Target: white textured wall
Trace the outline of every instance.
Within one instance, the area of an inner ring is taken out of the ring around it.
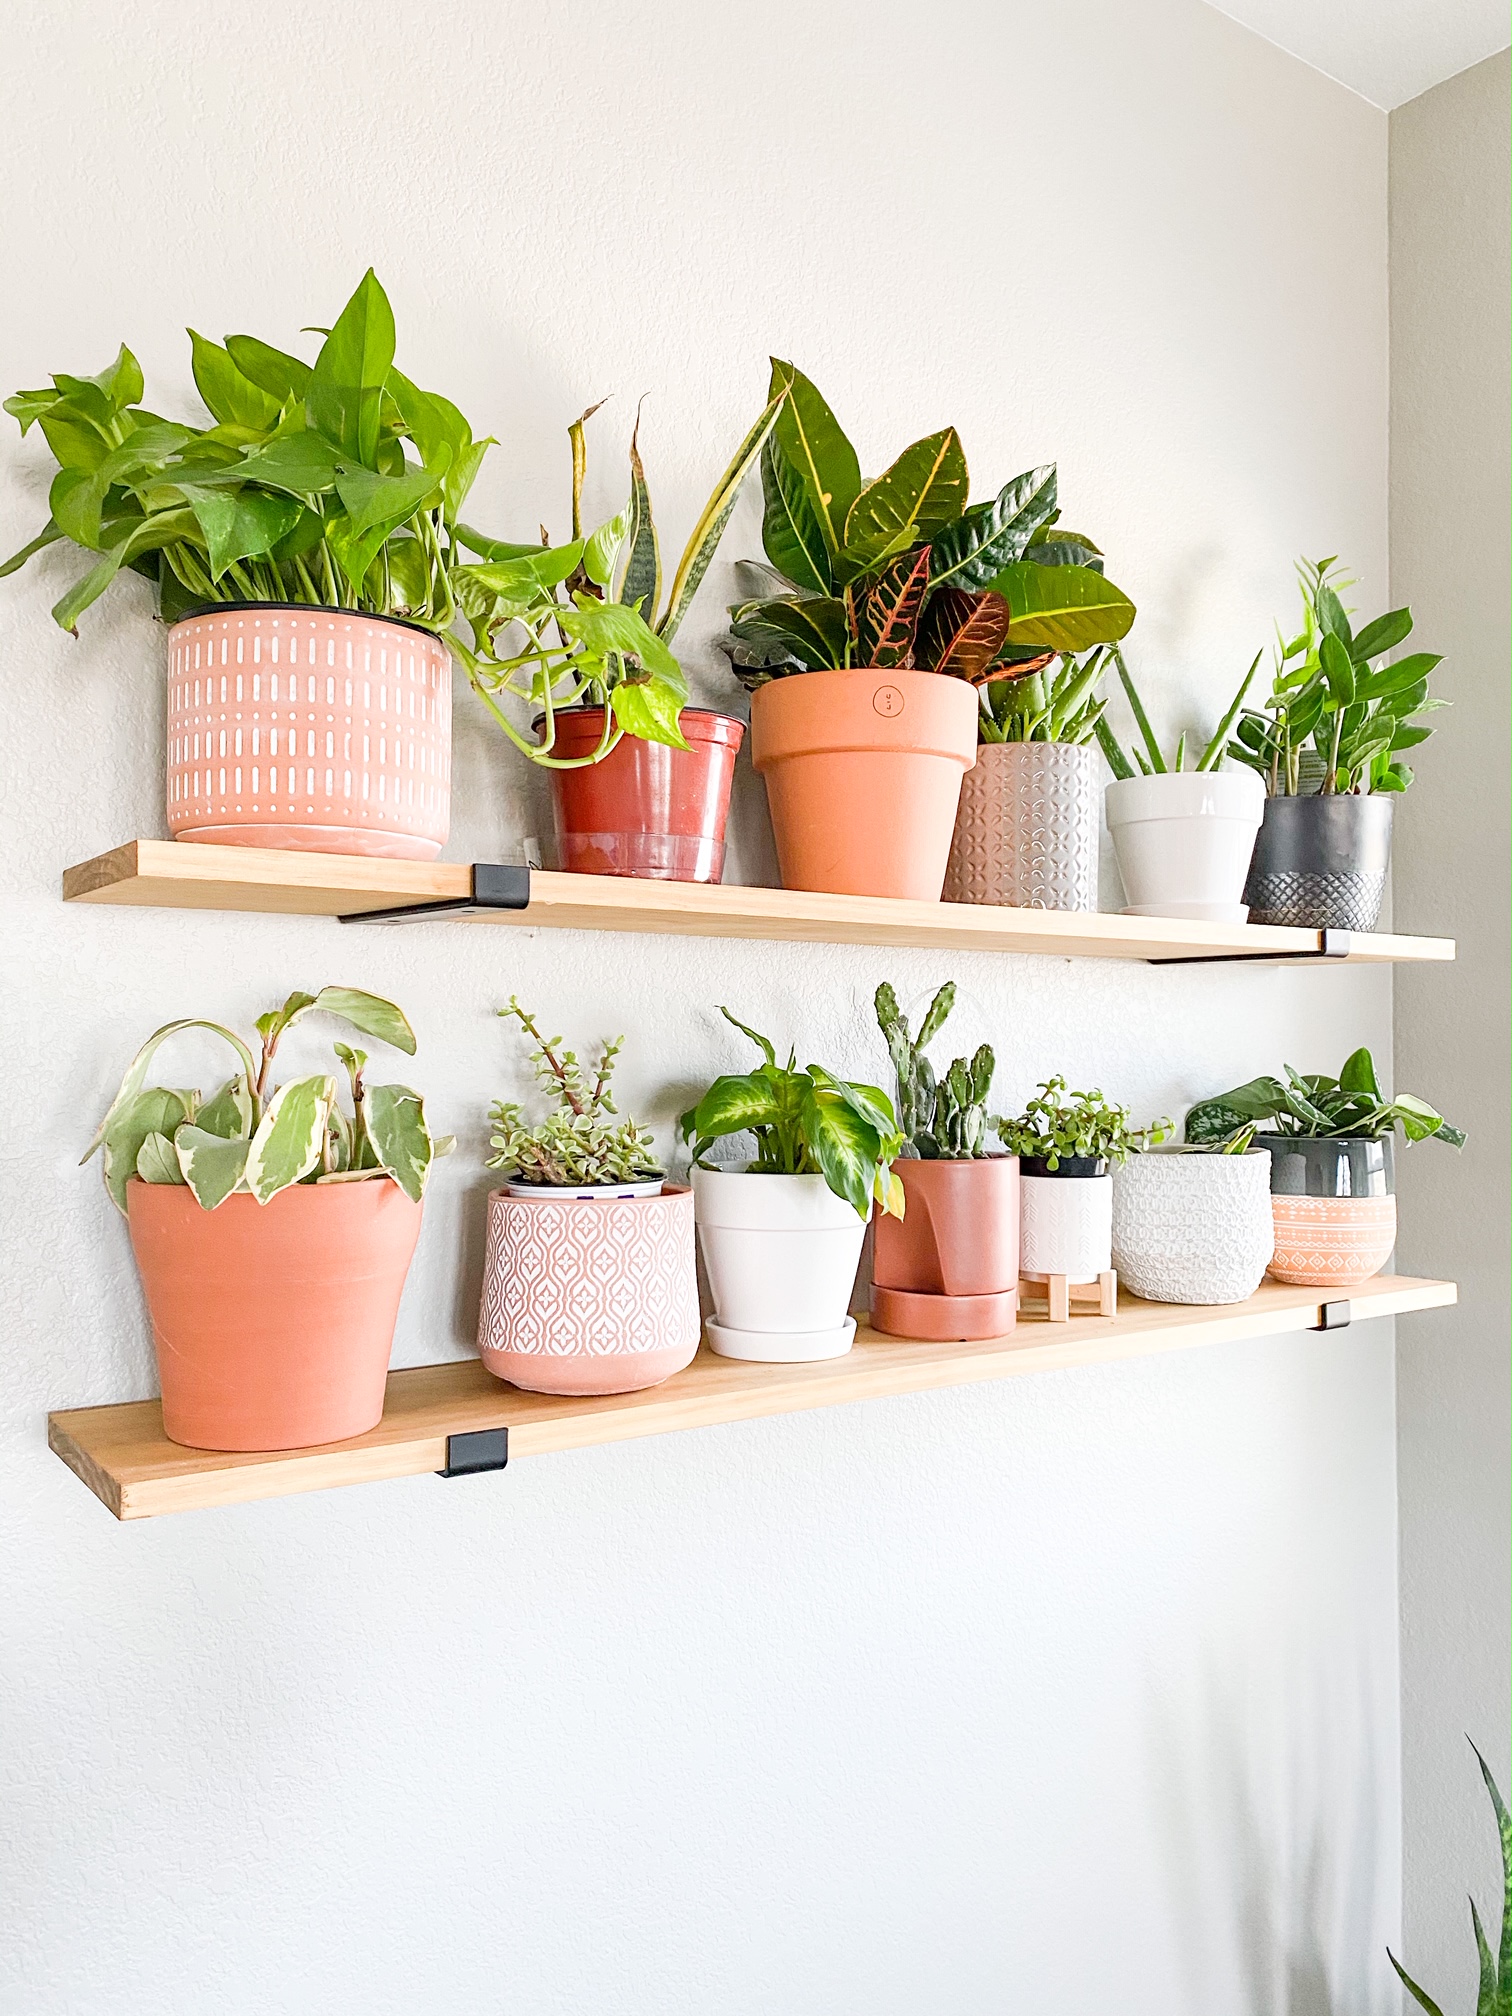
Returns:
[[[1509,1776],[1508,988],[1509,492],[1508,441],[1508,57],[1504,52],[1394,112],[1390,122],[1392,412],[1391,437],[1391,564],[1393,601],[1411,603],[1424,646],[1446,654],[1436,682],[1454,709],[1436,716],[1437,736],[1419,752],[1417,785],[1401,804],[1394,877],[1398,915],[1435,922],[1461,941],[1457,966],[1437,976],[1404,968],[1397,985],[1396,1084],[1431,1098],[1472,1133],[1459,1158],[1427,1146],[1402,1164],[1402,1265],[1450,1273],[1461,1282],[1462,1308],[1403,1325],[1398,1350],[1405,1836],[1405,1938],[1410,1969],[1448,2009],[1473,2001],[1477,1970],[1464,1892],[1474,1888],[1488,1922],[1496,1915],[1500,1873],[1494,1821],[1465,1737],[1478,1742],[1505,1790]]]
[[[1156,2016],[1386,2010],[1380,1949],[1396,1928],[1399,1841],[1393,1382],[1389,1332],[1369,1328],[845,1409],[523,1464],[499,1479],[411,1482],[119,1528],[43,1448],[46,1408],[149,1393],[152,1364],[125,1234],[78,1155],[128,1053],[154,1024],[188,1010],[248,1018],[288,987],[341,979],[397,996],[421,1032],[417,1074],[465,1149],[439,1176],[397,1343],[406,1364],[468,1350],[480,1261],[484,1103],[521,1079],[492,1007],[515,988],[559,1027],[629,1032],[626,1088],[663,1133],[687,1088],[742,1054],[712,1013],[719,1000],[840,1069],[881,1070],[868,997],[888,973],[911,999],[954,971],[960,1045],[995,1039],[1005,1105],[1058,1067],[1150,1112],[1281,1062],[1328,1066],[1361,1039],[1389,1049],[1389,979],[1356,971],[1195,971],[427,927],[371,934],[326,922],[62,908],[61,867],[160,822],[162,642],[133,586],[66,640],[46,618],[68,567],[52,561],[0,587],[4,712],[3,1224],[8,1288],[0,1528],[0,2010],[16,2016],[517,2009],[535,2016],[1042,2010]],[[1295,552],[1345,551],[1374,583],[1386,574],[1385,120],[1202,5],[813,6],[269,7],[251,15],[42,2],[7,48],[0,385],[100,365],[128,336],[163,406],[188,395],[186,323],[284,337],[333,313],[370,259],[397,303],[403,365],[501,436],[476,515],[520,536],[565,510],[565,423],[595,396],[617,395],[595,427],[593,503],[614,506],[634,398],[649,391],[642,443],[673,540],[763,395],[768,348],[800,359],[851,423],[870,469],[928,427],[958,423],[982,487],[1055,455],[1071,521],[1093,530],[1142,606],[1137,663],[1176,712],[1214,708],[1290,596]],[[499,858],[539,825],[515,762],[464,707],[453,856]],[[0,533],[17,545],[42,515],[42,456],[3,436]],[[685,640],[700,694],[731,697],[708,643],[730,577],[719,568]],[[739,860],[758,878],[769,863],[745,778]],[[755,551],[756,508],[744,503],[726,552]]]

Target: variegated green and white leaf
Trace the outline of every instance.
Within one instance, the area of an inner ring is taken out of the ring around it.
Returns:
[[[370,1088],[366,1100],[368,1137],[381,1164],[408,1197],[417,1202],[422,1198],[435,1149],[425,1119],[422,1097],[407,1087],[383,1085]]]
[[[319,1075],[289,1082],[274,1095],[251,1142],[245,1169],[245,1185],[261,1205],[311,1172],[321,1158],[328,1112],[336,1092],[333,1078]]]
[[[164,1133],[154,1132],[146,1137],[138,1154],[135,1173],[141,1181],[152,1184],[182,1185],[184,1181],[175,1153],[173,1141]]]
[[[253,1105],[245,1076],[237,1074],[218,1090],[199,1112],[189,1115],[195,1125],[207,1133],[229,1140],[248,1140],[252,1131]]]
[[[135,1093],[124,1105],[117,1101],[103,1135],[103,1171],[106,1187],[118,1209],[126,1212],[126,1184],[137,1171],[137,1162],[144,1143],[153,1132],[170,1136],[188,1117],[182,1096],[168,1088],[154,1087]]]
[[[245,1137],[229,1138],[201,1127],[185,1126],[178,1130],[173,1143],[181,1180],[187,1183],[199,1204],[207,1210],[216,1208],[241,1184],[247,1165],[251,1144]]]
[[[666,612],[658,627],[658,634],[669,643],[676,633],[710,565],[747,475],[759,460],[787,394],[778,391],[749,430],[704,507],[683,552],[672,583]]]
[[[186,1018],[162,1026],[149,1037],[133,1059],[107,1112],[81,1161],[87,1161],[103,1144],[108,1131],[120,1113],[141,1091],[153,1057],[163,1042],[173,1035],[189,1028],[206,1028],[227,1041],[241,1057],[249,1082],[256,1077],[256,1068],[250,1052],[238,1036],[222,1025],[197,1018]]]
[[[366,1036],[386,1042],[412,1056],[416,1050],[416,1040],[413,1029],[400,1009],[393,1003],[360,990],[324,986],[311,1004],[310,1011],[336,1014]]]

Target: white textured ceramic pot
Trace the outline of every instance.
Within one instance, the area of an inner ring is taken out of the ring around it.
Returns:
[[[830,1189],[823,1176],[740,1173],[694,1167],[693,1180],[698,1235],[715,1310],[706,1327],[711,1349],[728,1357],[769,1362],[796,1362],[838,1357],[850,1350],[856,1326],[848,1311],[867,1223]]]
[[[667,1185],[651,1196],[597,1198],[517,1196],[498,1190],[488,1198],[488,1232],[478,1338],[481,1360],[493,1374],[527,1390],[570,1396],[628,1392],[659,1383],[690,1363],[698,1347],[700,1326],[694,1245],[693,1195],[689,1189]]]
[[[1256,838],[1265,809],[1265,787],[1258,773],[1245,769],[1232,772],[1169,773],[1115,780],[1105,790],[1106,815],[1127,900],[1125,913],[1243,923],[1248,913],[1242,897]]]
[[[1112,1267],[1112,1181],[1104,1165],[1087,1158],[1063,1158],[1056,1173],[1045,1172],[1043,1164],[1029,1158],[1021,1161],[1021,1222],[1020,1271],[1024,1279],[1043,1282],[1053,1275],[1064,1275],[1072,1285],[1094,1282]]]
[[[980,746],[976,765],[964,778],[943,892],[945,901],[1086,912],[1097,908],[1099,833],[1094,750],[1077,745],[1035,742]]]
[[[1133,1156],[1112,1173],[1112,1258],[1121,1285],[1146,1300],[1188,1304],[1226,1304],[1244,1301],[1256,1291],[1270,1261],[1275,1238],[1270,1190],[1271,1158],[1259,1149],[1236,1155],[1164,1152],[1157,1149]]]

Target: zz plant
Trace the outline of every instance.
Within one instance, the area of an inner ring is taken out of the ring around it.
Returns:
[[[1408,1143],[1434,1137],[1459,1149],[1468,1137],[1420,1099],[1401,1093],[1388,1100],[1379,1087],[1370,1050],[1361,1046],[1345,1060],[1337,1077],[1300,1073],[1285,1065],[1286,1082],[1265,1075],[1190,1108],[1184,1125],[1187,1143],[1210,1144],[1225,1141],[1244,1130],[1251,1134],[1259,1122],[1271,1123],[1267,1131],[1300,1138],[1381,1139],[1400,1127]]]
[[[415,1202],[422,1198],[433,1161],[452,1147],[451,1137],[432,1137],[420,1095],[407,1087],[366,1083],[367,1052],[339,1042],[333,1046],[350,1091],[350,1113],[340,1104],[335,1074],[314,1074],[271,1088],[274,1055],[288,1030],[310,1013],[331,1014],[362,1034],[413,1055],[416,1045],[411,1026],[396,1005],[359,990],[327,986],[314,995],[299,991],[257,1020],[258,1058],[237,1033],[218,1023],[191,1017],[162,1026],[146,1041],[133,1060],[85,1156],[101,1153],[105,1186],[117,1207],[126,1212],[128,1181],[186,1185],[203,1209],[215,1209],[234,1193],[248,1192],[261,1206],[292,1185],[391,1179]],[[208,1098],[195,1089],[146,1086],[145,1077],[156,1053],[169,1038],[191,1028],[206,1029],[232,1047],[240,1068]]]
[[[1063,1159],[1089,1159],[1100,1163],[1119,1162],[1168,1138],[1173,1130],[1170,1120],[1160,1119],[1143,1128],[1131,1128],[1129,1109],[1108,1103],[1101,1091],[1083,1092],[1069,1091],[1064,1077],[1057,1075],[1039,1086],[1038,1093],[1015,1120],[995,1119],[992,1124],[1009,1153],[1042,1162],[1054,1174]]]
[[[701,1164],[715,1141],[749,1132],[755,1138],[756,1154],[749,1167],[754,1173],[823,1175],[831,1191],[867,1218],[874,1200],[887,1215],[904,1216],[903,1186],[890,1167],[904,1145],[891,1102],[879,1088],[845,1081],[815,1063],[799,1069],[794,1050],[785,1065],[779,1065],[773,1044],[722,1008],[725,1018],[760,1049],[763,1061],[747,1073],[720,1076],[679,1122],[682,1139],[691,1144],[693,1162]]]
[[[914,1036],[888,982],[877,988],[873,1006],[896,1072],[898,1123],[904,1138],[900,1152],[903,1158],[957,1160],[979,1158],[987,1153],[987,1099],[996,1066],[991,1047],[981,1044],[971,1059],[957,1058],[938,1079],[924,1051],[948,1019],[957,994],[954,981],[941,985]]]
[[[631,1118],[619,1119],[610,1087],[623,1037],[604,1040],[590,1079],[573,1051],[562,1049],[562,1038],[543,1036],[534,1017],[513,996],[499,1015],[516,1020],[533,1045],[532,1059],[538,1080],[552,1106],[544,1121],[526,1125],[520,1104],[500,1101],[489,1110],[493,1129],[488,1165],[506,1172],[515,1182],[572,1188],[659,1179],[663,1173],[656,1165],[652,1136]]]

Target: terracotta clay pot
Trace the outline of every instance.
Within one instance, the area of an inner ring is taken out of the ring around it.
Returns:
[[[685,708],[680,717],[687,752],[625,734],[608,758],[580,769],[550,771],[560,869],[572,872],[718,883],[724,866],[726,824],[735,762],[746,729],[736,717]],[[604,709],[583,707],[556,714],[555,755],[575,758],[589,757],[602,740]]]
[[[805,672],[774,680],[756,690],[752,703],[753,766],[765,777],[783,884],[787,888],[934,901],[940,896],[963,777],[976,761],[978,701],[973,687],[948,675],[886,669]]]
[[[167,822],[175,840],[428,861],[438,855],[450,832],[451,659],[437,637],[406,622],[333,610],[242,603],[181,620],[169,633],[167,692]]]
[[[1090,913],[1097,908],[1099,810],[1095,778],[1096,753],[1087,746],[1035,742],[982,745],[976,767],[964,781],[944,889],[946,901]]]
[[[1255,1146],[1268,1152],[1271,1163],[1271,1200],[1276,1243],[1269,1269],[1274,1278],[1295,1285],[1348,1288],[1375,1276],[1387,1260],[1395,1243],[1397,1226],[1392,1141],[1322,1137],[1284,1137],[1262,1133],[1255,1136]]]
[[[660,1383],[692,1362],[701,1330],[696,1278],[693,1194],[689,1188],[666,1185],[653,1197],[529,1198],[497,1191],[488,1198],[488,1233],[478,1335],[480,1356],[490,1372],[526,1390],[567,1396],[630,1392]]]
[[[1019,1165],[1016,1157],[997,1155],[971,1160],[900,1159],[893,1165],[905,1192],[905,1216],[900,1220],[879,1213],[875,1220],[871,1308],[873,1328],[885,1333],[937,1341],[964,1341],[997,1336],[1012,1328],[1016,1319],[1019,1260]]]
[[[176,1443],[218,1451],[275,1451],[340,1441],[375,1428],[382,1416],[386,1377],[399,1302],[420,1229],[423,1210],[388,1179],[329,1185],[294,1185],[264,1205],[242,1192],[207,1212],[185,1187],[132,1180],[127,1185],[129,1230],[150,1313],[160,1378],[165,1434]]]

